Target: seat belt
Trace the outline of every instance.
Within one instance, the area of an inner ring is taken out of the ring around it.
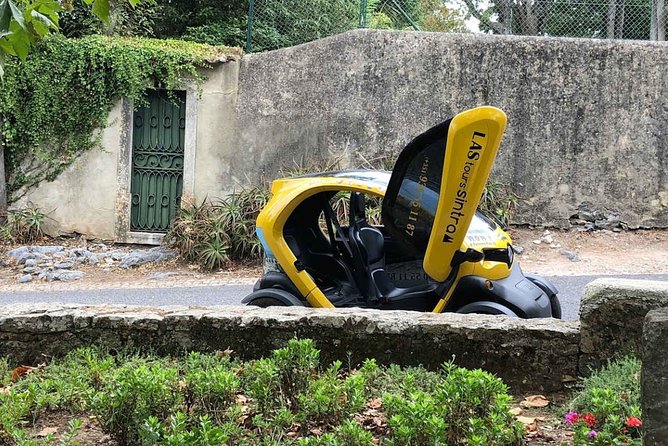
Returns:
[[[328,201],[324,209],[327,219],[333,223],[335,229],[340,236],[341,240],[345,246],[348,256],[352,259],[353,255],[352,250],[348,242],[344,236],[340,225],[338,219],[335,215],[332,208],[330,203]],[[336,238],[332,230],[332,234],[334,237],[334,245],[338,247],[336,243]]]

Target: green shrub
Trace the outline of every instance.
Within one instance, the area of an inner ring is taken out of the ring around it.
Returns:
[[[573,399],[568,406],[568,412],[565,417],[565,423],[575,431],[574,440],[575,445],[594,445],[599,446],[617,444],[641,445],[640,432],[641,421],[640,396],[640,376],[641,364],[638,359],[631,357],[626,357],[612,362],[582,381],[580,390]]]
[[[43,210],[37,207],[29,206],[23,209],[7,211],[7,223],[0,228],[0,235],[2,240],[12,243],[30,243],[36,241],[44,236],[44,223],[47,217]]]
[[[223,267],[231,259],[238,260],[257,259],[261,257],[261,245],[255,234],[257,216],[268,200],[268,193],[260,188],[249,188],[234,193],[214,204],[206,200],[199,204],[195,203],[187,204],[180,209],[165,238],[165,243],[176,251],[183,260],[198,263],[203,269],[212,270]]]
[[[448,363],[443,366],[444,377],[436,387],[433,394],[420,390],[411,391],[406,397],[394,395],[386,395],[384,399],[389,415],[390,439],[392,445],[431,444],[455,444],[466,442],[471,445],[508,445],[521,444],[523,429],[509,412],[511,400],[506,387],[501,380],[482,370],[467,370]]]
[[[179,393],[179,377],[178,368],[159,361],[153,362],[139,359],[135,359],[122,365],[92,398],[92,408],[103,427],[107,431],[123,445],[134,445],[139,441],[139,432],[145,421],[153,416],[159,419],[165,419],[179,407],[183,406],[183,395]]]
[[[348,446],[441,444],[506,446],[517,445],[522,432],[508,411],[509,398],[504,385],[495,377],[479,370],[469,371],[447,364],[441,372],[428,372],[420,368],[381,368],[372,360],[365,361],[359,369],[343,368],[338,361],[323,370],[320,366],[320,354],[312,340],[293,340],[267,358],[245,362],[224,355],[192,353],[179,360],[121,354],[114,357],[93,349],[80,349],[57,361],[26,375],[0,393],[0,442],[27,446],[53,444],[55,437],[36,438],[34,428],[41,415],[67,410],[76,417],[94,415],[102,428],[122,445],[208,446],[225,444],[242,446],[325,445]],[[81,423],[74,421],[61,438],[67,444],[77,444]],[[371,417],[388,418],[387,430],[366,430]]]
[[[214,356],[193,352],[186,359],[186,369],[184,377],[188,407],[196,413],[201,413],[217,422],[222,422],[226,410],[235,400],[235,396],[240,387],[240,383],[234,371],[230,367],[229,361],[220,361]]]

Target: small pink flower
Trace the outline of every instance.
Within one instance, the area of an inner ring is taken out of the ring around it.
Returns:
[[[577,423],[579,419],[579,415],[577,413],[573,412],[568,412],[565,416],[565,422],[568,427]]]
[[[588,437],[591,441],[592,440],[596,438],[598,434],[595,430],[591,430],[588,435]]]
[[[642,426],[642,421],[635,417],[631,416],[627,418],[626,425],[626,426],[631,427],[638,427]]]

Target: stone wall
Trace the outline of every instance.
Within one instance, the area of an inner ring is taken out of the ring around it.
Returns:
[[[376,358],[379,362],[406,365],[422,364],[433,369],[452,359],[461,366],[485,369],[497,374],[516,392],[559,390],[563,381],[573,380],[576,374],[579,335],[578,323],[553,320],[524,320],[494,316],[420,313],[416,312],[348,309],[330,310],[299,308],[281,308],[233,307],[199,308],[177,307],[149,308],[117,306],[36,305],[0,306],[0,355],[7,356],[14,362],[27,363],[43,360],[44,356],[60,356],[77,347],[87,345],[101,345],[113,350],[147,348],[162,354],[179,353],[189,350],[211,351],[231,348],[244,358],[256,358],[284,345],[292,337],[313,338],[321,350],[324,362],[339,359],[357,364],[367,357]]]
[[[242,60],[222,63],[209,72],[200,97],[194,86],[188,86],[184,172],[184,196],[200,200],[219,197],[249,183],[273,178],[282,167],[294,167],[295,163],[316,165],[319,159],[340,159],[340,166],[391,165],[402,147],[417,134],[465,109],[485,104],[502,108],[510,120],[492,175],[522,198],[513,222],[568,227],[571,216],[609,226],[668,227],[668,75],[668,43],[366,30],[356,30],[303,45],[245,56]],[[159,236],[129,233],[129,197],[131,146],[131,104],[115,106],[102,139],[102,148],[85,154],[53,182],[41,185],[16,206],[30,202],[50,213],[49,234],[74,233],[122,242],[159,243]]]
[[[598,369],[610,359],[633,354],[639,356],[642,350],[643,323],[647,314],[652,310],[668,306],[668,282],[620,279],[598,279],[585,286],[580,308],[581,333],[579,371],[581,375],[588,375],[591,369]]]
[[[645,320],[643,336],[642,372],[641,376],[642,396],[643,431],[643,446],[668,446],[668,308],[650,311]]]
[[[631,227],[668,227],[668,75],[668,45],[664,42],[642,42],[487,35],[357,30],[304,45],[247,56],[241,62],[237,108],[240,126],[236,144],[249,155],[233,158],[231,173],[237,180],[250,172],[257,177],[262,171],[271,176],[280,165],[305,156],[311,160],[333,154],[342,157],[345,164],[357,165],[377,157],[395,158],[400,149],[415,135],[467,108],[485,104],[497,106],[506,112],[510,121],[492,175],[498,180],[511,185],[522,200],[513,222],[568,227],[570,217],[582,209],[585,219],[623,221]]]

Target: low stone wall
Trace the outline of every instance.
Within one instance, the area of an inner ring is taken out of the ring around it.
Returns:
[[[597,279],[586,286],[582,298],[580,310],[581,333],[579,371],[580,375],[588,375],[590,370],[599,368],[610,359],[631,354],[639,355],[641,351],[643,327],[643,322],[648,311],[668,306],[668,282],[620,279]]]
[[[650,311],[645,319],[643,335],[642,374],[641,378],[642,394],[643,432],[643,446],[668,446],[668,308]]]
[[[150,308],[119,306],[86,306],[37,304],[0,307],[0,354],[9,357],[14,363],[29,363],[43,360],[44,356],[60,356],[79,346],[100,345],[110,349],[149,348],[161,354],[172,354],[190,350],[209,351],[231,348],[244,358],[256,358],[284,345],[288,339],[295,337],[314,339],[321,350],[324,362],[339,359],[358,363],[367,357],[376,358],[381,364],[422,365],[434,369],[454,358],[457,364],[471,368],[481,368],[497,374],[516,392],[559,390],[563,381],[573,380],[576,375],[579,336],[578,323],[546,319],[523,320],[495,316],[421,313],[416,312],[342,309],[332,310],[296,308],[217,307],[213,308],[173,307]]]

